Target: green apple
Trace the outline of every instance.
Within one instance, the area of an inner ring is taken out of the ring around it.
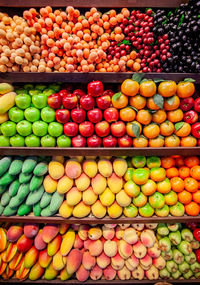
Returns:
[[[34,122],[32,126],[33,132],[36,136],[42,137],[46,135],[48,130],[48,125],[47,123],[40,120],[41,121],[38,121]]]
[[[30,90],[34,88],[34,85],[32,84],[25,84],[23,88],[26,90]]]
[[[63,132],[63,125],[61,123],[55,122],[53,122],[49,124],[48,128],[48,132],[50,136],[57,137],[61,136]]]
[[[29,122],[25,120],[21,121],[17,124],[17,131],[20,135],[25,137],[31,134],[32,132],[32,124]]]
[[[49,85],[48,88],[54,90],[53,94],[54,93],[55,93],[59,92],[61,87],[60,84],[54,83],[53,83]]]
[[[28,136],[25,138],[25,145],[28,147],[39,147],[40,145],[40,138],[32,134]]]
[[[1,128],[1,124],[0,127],[0,135],[2,135]]]
[[[2,124],[1,125],[1,131],[4,136],[9,137],[14,136],[16,133],[16,124],[14,122],[10,121],[7,121]]]
[[[45,89],[43,92],[43,94],[47,96],[47,97],[56,92],[54,91],[56,90],[50,89]]]
[[[6,137],[2,135],[0,137],[0,147],[5,147],[10,146],[10,142],[9,137]]]
[[[17,107],[21,109],[25,109],[29,107],[31,103],[31,97],[27,94],[19,94],[21,95],[17,95],[15,98],[15,102]]]
[[[19,95],[28,94],[28,90],[23,89],[19,89],[15,91],[17,95]]]
[[[42,91],[47,88],[47,86],[43,84],[36,84],[35,89],[37,89],[41,91]]]
[[[41,116],[42,120],[48,123],[55,121],[55,110],[49,107],[46,107],[42,109],[41,112]]]
[[[41,138],[41,143],[42,147],[55,147],[56,145],[56,139],[54,137],[47,135]]]
[[[17,134],[16,135],[11,137],[10,139],[10,143],[12,147],[23,147],[25,144],[24,139],[25,138]]]
[[[9,110],[8,115],[10,120],[16,123],[17,123],[24,119],[24,114],[23,110],[22,110],[17,107],[13,107]]]
[[[47,96],[41,93],[37,95],[33,95],[32,98],[32,102],[34,106],[35,107],[39,109],[41,109],[47,106]]]
[[[30,96],[37,95],[42,92],[39,90],[29,90],[29,94]]]
[[[71,147],[71,139],[68,137],[64,135],[61,135],[61,136],[57,138],[57,146],[60,147]]]
[[[33,107],[30,107],[26,109],[24,113],[26,120],[30,122],[34,122],[39,120],[40,118],[40,112],[37,108]]]

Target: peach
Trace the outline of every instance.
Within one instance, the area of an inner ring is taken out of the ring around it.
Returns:
[[[119,253],[120,254],[122,258],[126,259],[132,255],[133,251],[132,246],[125,241],[124,240],[120,240],[118,245],[118,249]]]
[[[65,268],[61,270],[60,273],[60,277],[61,281],[65,281],[69,279],[71,276],[72,275],[68,274],[66,268]]]
[[[89,251],[92,256],[98,256],[102,253],[103,249],[103,245],[101,241],[99,240],[95,240],[97,241],[92,241],[89,245]]]
[[[9,263],[9,268],[13,270],[15,270],[19,263],[22,257],[23,253],[21,253],[17,252],[13,258]]]
[[[97,265],[95,265],[90,272],[90,277],[92,280],[96,280],[100,279],[103,273],[102,269]]]
[[[115,235],[115,231],[114,228],[109,228],[109,227],[104,225],[102,228],[103,237],[107,240],[109,240],[113,239]]]
[[[23,233],[23,227],[19,225],[13,225],[11,226],[10,226],[7,232],[7,237],[6,239],[6,234],[4,230],[1,227],[0,230],[0,239],[2,244],[0,246],[0,252],[1,252],[3,247],[5,247],[2,245],[5,245],[8,239],[9,242],[15,242],[20,238]]]
[[[31,269],[29,275],[29,279],[33,281],[38,279],[41,278],[44,273],[44,268],[42,268],[38,262],[36,263],[35,263],[33,267]]]
[[[72,179],[74,179],[78,178],[81,174],[82,171],[81,164],[77,161],[73,159],[69,159],[71,160],[68,160],[65,166],[65,172],[68,177]]]
[[[83,202],[87,205],[93,205],[96,201],[98,199],[98,195],[96,194],[95,193],[92,187],[90,186],[89,188],[85,190],[82,194],[82,198]]]
[[[57,190],[57,186],[58,182],[49,175],[48,175],[44,178],[43,182],[43,186],[44,188],[47,193],[53,193]]]
[[[48,170],[49,174],[53,179],[57,180],[61,178],[64,174],[64,168],[63,164],[62,164],[59,162],[55,161],[51,161],[48,166]]]
[[[138,241],[137,243],[133,245],[133,251],[135,256],[140,259],[144,257],[146,255],[147,251],[146,247],[144,245],[141,241]]]
[[[59,180],[57,185],[57,189],[58,193],[63,194],[68,192],[72,187],[74,183],[73,179],[69,178],[69,177],[65,175],[60,179]]]
[[[155,242],[155,237],[154,233],[150,232],[152,231],[147,229],[145,230],[143,230],[140,237],[141,241],[144,245],[144,246],[150,248],[151,246],[152,248]]]
[[[73,209],[74,207],[68,205],[66,200],[64,201],[63,201],[59,209],[59,214],[64,218],[68,218],[72,215]]]
[[[44,242],[48,243],[50,242],[55,238],[59,231],[59,225],[53,224],[48,224],[44,226],[42,232],[42,237]]]
[[[102,230],[98,227],[91,227],[88,232],[88,237],[92,240],[96,240],[101,238],[102,234]]]
[[[103,272],[104,278],[107,280],[113,280],[115,278],[116,274],[116,270],[111,267],[113,266],[110,265],[104,269]]]
[[[114,257],[111,258],[111,263],[112,267],[116,270],[119,270],[123,268],[124,264],[124,260],[120,255],[118,252]]]
[[[138,237],[137,233],[135,229],[130,227],[131,228],[128,228],[124,230],[123,239],[128,243],[133,245],[134,244],[138,241]]]
[[[29,223],[31,224],[25,224],[24,227],[24,233],[26,237],[30,238],[34,238],[37,234],[39,230],[39,226],[37,224],[33,224]]]
[[[110,257],[109,257],[103,252],[97,257],[96,261],[98,266],[103,269],[107,267],[110,263],[111,262]]]
[[[80,202],[82,198],[82,194],[78,189],[77,187],[72,187],[66,195],[66,200],[68,205],[70,206],[74,206]]]
[[[115,201],[114,202],[111,206],[110,205],[107,209],[109,217],[113,218],[117,218],[121,216],[122,215],[122,211],[123,211],[121,206]]]
[[[72,249],[68,255],[67,258],[67,265],[66,267],[67,273],[71,275],[72,274],[77,271],[81,264],[82,260],[82,254],[80,250],[76,249]]]
[[[42,230],[43,232],[42,228],[41,231],[40,229],[34,240],[34,244],[36,248],[36,249],[41,250],[45,249],[47,245],[43,240],[42,235]]]
[[[108,206],[112,205],[115,200],[115,196],[111,190],[109,190],[111,189],[107,187],[99,196],[101,202],[103,206]]]
[[[87,250],[89,249],[89,246],[92,242],[92,240],[88,239],[84,241],[84,249]]]
[[[71,229],[69,229],[65,235],[63,237],[60,248],[60,251],[63,256],[65,256],[69,253],[72,248],[74,244],[75,238],[75,232]]]
[[[93,189],[95,194],[100,195],[98,194],[104,193],[102,192],[106,189],[107,183],[106,178],[100,174],[99,173],[94,177],[93,177],[91,181],[91,185]]]
[[[83,282],[87,280],[90,274],[90,272],[84,268],[84,267],[81,263],[81,265],[77,271],[76,273],[76,277],[79,281]]]
[[[90,251],[87,251],[87,250],[83,252],[82,260],[82,264],[86,270],[91,270],[95,265],[96,264],[96,260],[94,256],[90,256],[92,255],[88,252]]]
[[[39,255],[39,251],[34,247],[36,246],[33,246],[26,252],[24,260],[24,264],[25,268],[30,268],[35,264],[37,260]]]
[[[48,243],[47,248],[48,255],[51,256],[55,255],[58,250],[59,250],[62,240],[62,238],[60,234],[58,234],[52,241]]]
[[[74,248],[80,249],[83,248],[84,242],[83,244],[83,240],[78,236],[80,235],[76,234],[74,244]]]
[[[38,261],[41,267],[46,268],[48,267],[52,260],[52,256],[49,256],[48,253],[47,249],[45,249],[39,252],[39,254]]]
[[[161,252],[160,247],[159,249],[158,243],[155,243],[153,247],[147,249],[148,254],[153,258],[156,258],[160,256]]]
[[[133,228],[138,231],[142,231],[144,228],[144,224],[140,224],[142,223],[138,224],[132,224]]]
[[[111,164],[110,160],[106,159],[100,159],[98,162],[98,169],[100,173],[103,177],[110,177],[112,173],[113,169],[112,166],[112,162]]]
[[[90,206],[86,205],[85,205],[83,201],[79,202],[76,206],[74,206],[73,212],[73,216],[78,218],[82,218],[88,216],[90,212]]]
[[[161,270],[165,268],[166,264],[166,263],[165,259],[161,256],[158,257],[153,259],[153,264],[157,269]]]
[[[63,269],[65,265],[62,254],[59,250],[53,257],[52,264],[54,269],[58,271],[62,270]]]
[[[98,200],[91,206],[92,214],[97,218],[103,218],[106,214],[106,207],[102,205],[101,201],[99,200]]]
[[[119,178],[115,173],[111,173],[113,174],[108,178],[107,177],[107,182],[108,186],[112,192],[116,194],[117,193],[122,189],[123,185],[123,180],[120,176]]]
[[[114,257],[117,253],[118,248],[117,247],[117,243],[115,241],[107,240],[106,240],[104,244],[104,250],[105,254],[109,257]]]
[[[127,268],[125,265],[124,267],[117,272],[118,276],[120,280],[129,280],[131,277],[131,273]]]
[[[26,252],[27,251],[32,247],[33,241],[34,240],[27,238],[24,234],[18,239],[17,243],[17,247],[18,251],[22,252]]]
[[[59,224],[59,232],[61,235],[65,234],[68,228],[69,228],[69,224],[64,223],[60,223],[62,224]]]
[[[116,175],[120,177],[124,176],[125,172],[126,173],[128,166],[128,165],[125,159],[121,158],[116,158],[113,162],[113,168]]]
[[[139,264],[139,260],[140,259],[136,258],[134,254],[132,254],[131,257],[128,258],[125,262],[127,268],[131,271],[135,269]]]
[[[44,275],[44,279],[48,280],[52,280],[56,278],[59,272],[60,271],[55,270],[53,266],[53,262],[52,261],[46,269]]]
[[[64,156],[53,156],[52,159],[52,161],[56,161],[62,163],[60,164],[64,164],[64,160],[65,160]]]
[[[157,268],[153,265],[152,265],[150,269],[145,272],[146,276],[149,280],[157,280],[159,277],[159,272]]]
[[[88,232],[90,228],[88,225],[80,225],[78,230],[78,234],[82,241],[83,240],[87,240],[88,236]]]
[[[152,264],[152,258],[147,254],[142,258],[140,260],[140,264],[143,269],[146,270],[150,268]]]
[[[144,278],[144,273],[145,273],[141,266],[138,266],[137,268],[132,271],[132,275],[133,279],[143,280]]]
[[[121,191],[120,189],[120,192],[116,194],[116,200],[117,202],[121,207],[125,207],[130,205],[132,200],[131,201],[131,197],[127,195],[125,191],[124,190],[123,188]]]
[[[122,239],[124,234],[124,230],[119,226],[117,226],[115,232],[116,238],[118,239]]]
[[[87,189],[90,185],[90,178],[84,173],[82,173],[79,177],[75,179],[75,184],[79,191],[83,191]]]
[[[83,163],[83,170],[86,175],[91,178],[93,178],[97,173],[98,169],[96,161],[91,159],[87,159],[89,160],[85,160]]]

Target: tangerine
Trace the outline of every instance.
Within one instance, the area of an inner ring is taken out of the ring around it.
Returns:
[[[198,189],[198,187],[199,185],[197,180],[191,177],[188,177],[184,179],[184,183],[185,187],[186,190],[193,193],[197,191]]]
[[[178,198],[179,202],[181,202],[183,204],[189,204],[192,200],[192,194],[189,192],[185,190],[181,191],[183,192],[178,193]]]
[[[155,82],[151,80],[147,80],[149,81],[143,81],[140,85],[140,94],[145,97],[152,97],[155,93],[156,95],[156,92],[157,88]]]
[[[185,210],[187,214],[191,216],[195,216],[199,215],[200,209],[199,205],[195,202],[190,202],[189,204],[185,205]]]
[[[124,80],[121,86],[121,92],[128,96],[134,96],[138,93],[140,86],[138,82],[134,80],[130,79],[125,79],[127,80]]]
[[[195,91],[195,87],[193,83],[191,82],[179,82],[177,86],[177,95],[181,98],[186,98],[191,97],[194,93]]]
[[[179,177],[174,177],[170,179],[171,186],[173,191],[178,192],[178,193],[183,191],[185,186],[185,184],[183,180],[184,179],[182,179]]]
[[[158,87],[158,93],[164,97],[170,97],[174,95],[175,93],[176,95],[177,86],[175,81],[164,81],[160,83]]]

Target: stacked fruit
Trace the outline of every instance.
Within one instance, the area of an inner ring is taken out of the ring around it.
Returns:
[[[159,241],[159,247],[161,250],[161,255],[164,259],[166,265],[160,270],[159,274],[162,279],[172,278],[173,279],[179,279],[182,275],[185,279],[189,279],[194,276],[196,278],[200,278],[200,265],[197,261],[196,256],[193,250],[199,248],[199,243],[194,237],[191,231],[187,228],[182,228],[182,224],[175,224],[169,225],[163,224],[159,224],[157,230],[157,237]]]
[[[0,206],[0,213],[6,216],[9,216],[17,214],[21,216],[26,215],[33,211],[38,216],[38,209],[40,201],[43,196],[47,196],[42,185],[43,181],[43,177],[46,173],[48,169],[46,163],[35,157],[26,157],[28,158],[17,157],[13,159],[10,157],[5,157],[0,160],[0,191],[1,195]]]

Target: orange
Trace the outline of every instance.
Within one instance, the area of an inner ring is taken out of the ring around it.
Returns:
[[[164,102],[163,109],[167,111],[175,110],[175,109],[179,108],[180,104],[180,100],[178,96],[176,95],[173,96],[169,98],[164,100]]]
[[[197,165],[193,166],[190,170],[190,174],[192,177],[193,178],[199,180],[200,180],[200,165]]]
[[[139,110],[136,116],[136,121],[137,121],[142,124],[145,125],[151,124],[150,123],[152,119],[152,116],[148,110],[146,110],[142,109],[144,110]]]
[[[198,216],[200,211],[200,209],[199,205],[195,202],[190,202],[189,204],[185,205],[185,210],[188,215],[193,216]]]
[[[196,203],[200,203],[200,190],[196,191],[196,192],[192,194],[193,201],[198,202]]]
[[[121,86],[121,92],[128,96],[134,96],[138,93],[140,86],[138,82],[134,80],[130,79],[125,79],[127,80],[124,80]]]
[[[178,192],[178,193],[183,191],[184,189],[185,184],[183,180],[179,177],[174,177],[170,179],[171,186],[173,191]]]
[[[161,108],[155,104],[153,97],[151,97],[147,99],[147,108],[151,110],[158,110]]]
[[[149,81],[143,81],[140,85],[140,94],[145,97],[152,97],[155,93],[156,95],[156,92],[157,88],[155,82],[151,80],[147,80]]]
[[[170,97],[174,95],[175,93],[176,95],[177,86],[175,81],[164,81],[160,83],[158,87],[158,93],[164,97]]]
[[[156,184],[153,180],[149,179],[148,179],[146,183],[141,186],[141,189],[143,193],[145,196],[149,196],[155,193],[156,189],[157,189],[157,185]]]
[[[167,119],[172,122],[174,123],[179,122],[183,119],[183,111],[181,109],[177,109],[175,110],[169,111],[167,115]]]
[[[180,176],[183,180],[184,179],[190,176],[190,169],[188,167],[184,166],[183,166],[179,168],[179,178]]]
[[[176,166],[179,167],[185,166],[184,158],[181,156],[180,156],[176,158],[175,161]]]
[[[193,193],[197,191],[198,189],[198,181],[195,179],[191,177],[186,177],[184,181],[185,187],[186,190]]]
[[[129,122],[134,120],[136,116],[136,111],[133,109],[129,107],[126,107],[120,110],[120,118],[122,121]]]
[[[175,167],[171,167],[167,169],[166,170],[166,176],[169,178],[171,178],[179,176],[179,172],[177,168]]]
[[[164,122],[166,120],[167,116],[166,112],[163,110],[159,110],[155,112],[152,117],[152,121],[158,124],[160,124]]]
[[[161,123],[160,128],[160,134],[164,136],[171,136],[169,135],[173,134],[175,128],[173,123],[169,121],[164,121],[166,122]]]
[[[150,177],[153,181],[158,182],[163,181],[166,177],[166,172],[164,168],[160,167],[155,167],[151,169],[150,172]]]
[[[194,93],[195,91],[195,87],[193,83],[189,82],[179,82],[177,86],[177,95],[181,98],[186,98],[191,97]]]
[[[178,198],[179,202],[181,202],[183,204],[187,204],[191,202],[192,200],[192,194],[189,192],[185,190],[181,191],[183,192],[178,193]]]
[[[128,97],[121,93],[121,94],[115,101],[114,98],[115,98],[113,95],[112,99],[112,103],[113,107],[118,108],[116,109],[121,109],[127,106],[128,104]]]
[[[169,168],[173,167],[174,165],[175,167],[175,159],[171,157],[162,157],[161,160],[161,166],[166,169]]]
[[[137,95],[133,97],[130,97],[129,102],[130,105],[138,110],[143,109],[146,105],[146,98],[145,98],[140,95]]]
[[[191,136],[189,136],[181,138],[181,146],[184,147],[195,147],[197,144],[197,139],[195,137]]]
[[[159,193],[166,194],[170,192],[171,190],[171,184],[168,178],[164,178],[166,179],[162,181],[157,183],[157,190]]]
[[[199,158],[196,156],[189,156],[190,157],[186,157],[184,160],[185,165],[189,167],[189,168],[193,168],[192,167],[200,164]]]
[[[149,147],[163,147],[164,145],[164,138],[160,136],[157,137],[152,139],[149,139]]]
[[[151,139],[155,138],[159,135],[160,131],[160,129],[158,125],[154,124],[148,124],[150,125],[146,125],[143,129],[143,133],[147,138]]]
[[[165,146],[168,147],[178,147],[180,144],[180,140],[176,135],[173,135],[165,137]]]
[[[136,131],[137,133],[137,130],[139,134],[141,133],[142,129],[142,127],[140,123],[136,121],[131,121],[133,122],[128,122],[126,126],[126,131],[129,136],[133,137],[137,137]],[[133,128],[135,128],[134,130],[133,132]]]
[[[174,133],[178,136],[181,137],[185,137],[189,135],[191,131],[191,127],[189,123],[184,122],[180,122],[180,123],[175,124],[175,131]],[[181,124],[181,126],[180,129],[178,124]],[[176,128],[177,128],[178,128],[177,131]]]
[[[133,138],[133,146],[136,147],[147,147],[148,146],[148,142],[147,138],[146,138],[143,136],[139,136],[139,138]]]

